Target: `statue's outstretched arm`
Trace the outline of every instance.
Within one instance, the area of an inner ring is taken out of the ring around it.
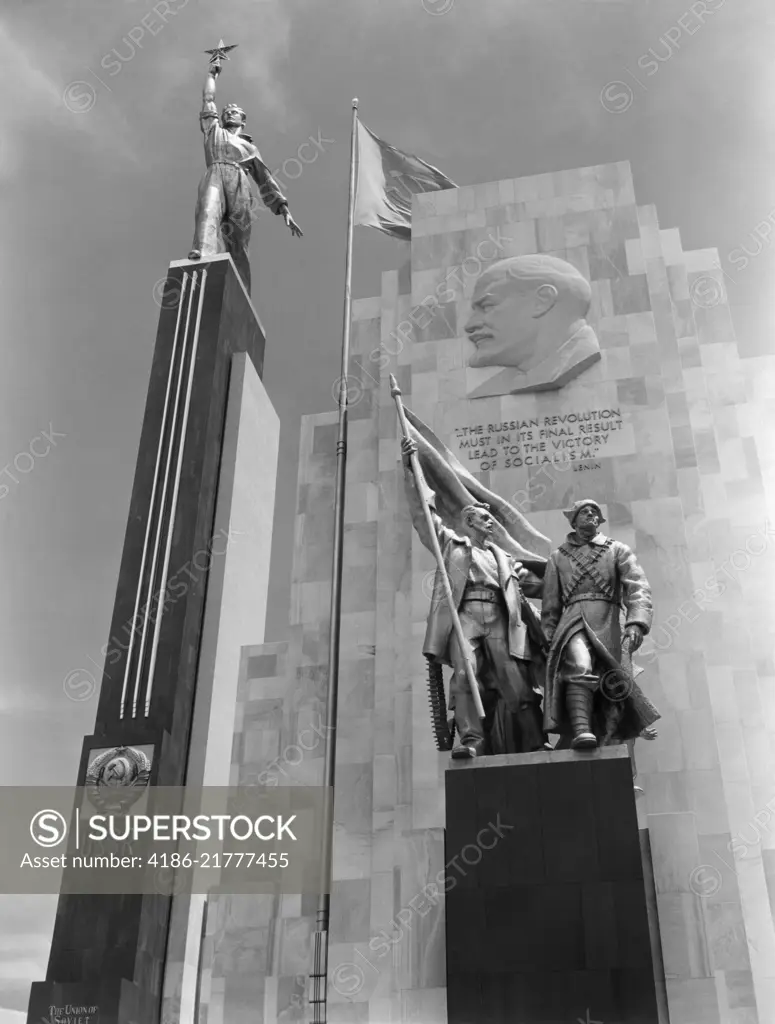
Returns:
[[[290,213],[288,202],[268,168],[257,155],[250,161],[243,164],[257,183],[260,197],[266,206],[275,214],[282,215],[287,225],[295,237],[302,237],[302,232]]]
[[[281,191],[278,184],[265,164],[258,158],[254,157],[250,162],[245,164],[246,168],[257,183],[260,197],[265,205],[272,213],[279,214],[283,212],[282,207],[288,207],[288,201]]]

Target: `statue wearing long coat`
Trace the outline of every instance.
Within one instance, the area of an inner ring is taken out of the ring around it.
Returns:
[[[634,554],[626,544],[598,534],[587,543],[571,532],[563,544],[550,555],[544,580],[541,621],[544,633],[550,644],[547,666],[544,702],[544,727],[547,732],[569,734],[570,728],[565,706],[562,672],[564,650],[569,640],[578,633],[584,633],[591,649],[597,653],[596,666],[601,676],[622,662],[622,632],[621,613],[624,612],[624,626],[638,624],[646,634],[650,628],[653,616],[651,592],[647,579]],[[617,742],[636,737],[659,717],[658,712],[634,682],[625,697],[612,709],[610,701],[598,697],[599,732],[609,732],[610,741]],[[616,712],[615,733],[602,721],[612,710]]]

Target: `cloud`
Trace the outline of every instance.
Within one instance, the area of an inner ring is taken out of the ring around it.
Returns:
[[[52,127],[89,138],[95,147],[111,150],[130,160],[134,155],[114,127],[110,133],[104,132],[99,119],[84,113],[83,107],[90,112],[88,82],[73,82],[64,87],[44,68],[56,66],[56,59],[46,52],[44,42],[38,41],[32,49],[17,32],[12,33],[8,24],[0,21],[0,62],[4,68],[6,129],[0,135],[0,178],[9,178],[23,168],[30,145],[37,145],[41,156],[50,159],[52,140],[40,137],[41,128]]]
[[[283,118],[288,114],[286,92],[281,79],[280,67],[288,57],[291,39],[292,19],[288,3],[283,0],[237,0],[229,5],[230,18],[235,17],[239,30],[235,38],[240,44],[239,59],[241,76],[252,86],[256,88],[256,101],[262,113]],[[295,16],[300,16],[310,3],[304,2],[295,4]]]
[[[281,131],[293,132],[303,98],[297,107],[296,86],[306,78],[305,68],[292,73],[294,46],[306,31],[320,27],[322,37],[343,23],[369,26],[372,17],[377,15],[380,6],[372,1],[362,10],[357,6],[348,12],[346,0],[341,11],[326,0],[230,0],[229,4],[212,5],[208,8],[198,7],[195,18],[180,17],[175,23],[175,55],[165,56],[160,72],[160,92],[169,96],[173,91],[198,89],[207,65],[202,51],[213,46],[222,37],[226,43],[237,43],[239,47],[225,64],[218,82],[218,102],[239,102],[247,111],[251,131],[260,137],[263,123]]]
[[[154,71],[154,92],[162,101],[184,90],[198,89],[207,67],[203,50],[213,47],[221,37],[227,44],[237,43],[239,48],[223,66],[223,73],[218,82],[218,100],[239,102],[247,108],[250,120],[254,114],[276,122],[292,117],[283,73],[290,53],[293,24],[320,0],[232,0],[227,7],[214,5],[209,9],[197,8],[196,18],[188,18],[183,0],[177,0],[180,16],[169,22],[174,35],[164,36],[166,48]],[[237,96],[246,86],[249,94],[242,98]]]

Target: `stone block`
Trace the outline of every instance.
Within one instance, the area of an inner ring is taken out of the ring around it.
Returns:
[[[448,1020],[453,1021],[512,1021],[516,1013],[529,1020],[567,1020],[581,1006],[598,1006],[615,1020],[632,1021],[656,1020],[656,1002],[643,870],[627,748],[608,747],[591,756],[560,752],[490,757],[465,765],[453,765],[446,773],[447,811],[446,864],[464,863],[467,870],[446,896]]]

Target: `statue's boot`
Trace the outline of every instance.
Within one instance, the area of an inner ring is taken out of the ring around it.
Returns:
[[[465,744],[459,743],[454,746],[451,752],[452,759],[472,759],[483,754],[484,750],[484,743],[481,741],[475,743]]]
[[[196,249],[192,249],[188,255],[188,259],[193,261],[194,260],[200,260],[202,256],[201,250]]]
[[[598,741],[591,728],[591,719],[594,693],[582,683],[568,682],[566,689],[566,704],[573,734],[571,745],[572,749],[589,749],[597,747]]]

